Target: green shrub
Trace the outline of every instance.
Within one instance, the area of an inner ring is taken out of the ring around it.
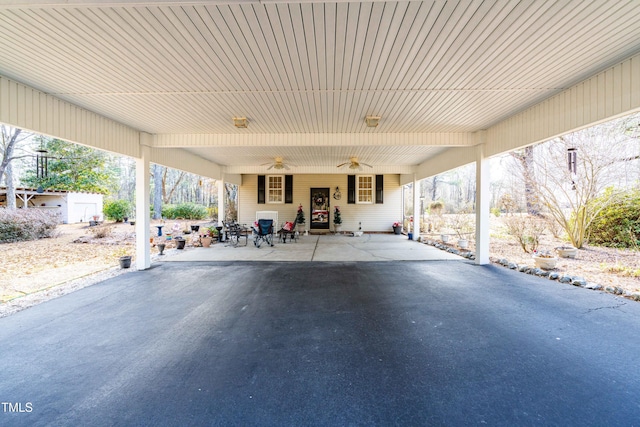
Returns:
[[[588,234],[589,242],[593,244],[612,247],[627,248],[637,248],[640,244],[640,189],[633,189],[622,194],[604,209],[600,213],[592,222],[588,229]],[[605,200],[611,197],[612,188],[608,188],[603,196],[595,200],[596,203],[601,200]]]
[[[131,203],[127,200],[122,199],[120,200],[114,200],[105,202],[103,209],[103,212],[106,217],[117,222],[122,222],[125,217],[129,217],[131,213]]]
[[[167,219],[177,219],[177,218],[193,220],[199,220],[203,219],[207,217],[207,209],[205,206],[193,203],[184,203],[176,205],[164,205],[162,209],[162,216]]]
[[[0,243],[34,240],[53,236],[59,221],[59,216],[50,212],[42,211],[38,209],[22,209],[12,210],[0,208]]]

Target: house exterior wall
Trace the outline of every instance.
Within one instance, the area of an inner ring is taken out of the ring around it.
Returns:
[[[384,204],[347,204],[347,175],[330,174],[314,175],[293,175],[293,204],[257,203],[257,175],[243,175],[239,193],[238,223],[252,224],[255,220],[257,211],[278,211],[278,222],[291,221],[295,219],[298,207],[301,203],[304,210],[306,222],[306,229],[309,229],[310,219],[311,200],[310,188],[329,188],[332,196],[335,190],[338,186],[342,195],[341,200],[330,199],[330,230],[333,230],[333,207],[340,206],[343,231],[358,231],[360,221],[364,232],[392,232],[392,225],[394,221],[401,221],[402,215],[402,188],[400,184],[400,176],[395,174],[384,175]]]

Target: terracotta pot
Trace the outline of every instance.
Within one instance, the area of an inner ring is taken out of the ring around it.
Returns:
[[[207,248],[210,247],[212,240],[212,238],[208,236],[205,236],[200,238],[203,247]]]

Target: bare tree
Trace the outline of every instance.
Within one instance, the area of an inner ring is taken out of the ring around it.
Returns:
[[[166,168],[168,167],[163,167],[162,182],[162,187],[163,203],[169,203],[172,201],[173,195],[182,180],[185,176],[187,172]]]
[[[536,189],[536,180],[534,164],[534,146],[528,146],[521,150],[517,150],[510,153],[510,154],[518,163],[521,169],[522,176],[522,180],[524,187],[524,194],[526,203],[527,213],[536,216],[540,215],[541,208]]]
[[[0,128],[0,154],[1,158],[0,165],[0,182],[4,176],[7,192],[7,208],[11,209],[15,209],[16,205],[15,200],[15,189],[13,173],[13,169],[11,166],[11,162],[17,159],[31,156],[31,154],[16,154],[19,143],[28,139],[33,135],[22,131],[22,129],[1,125]]]
[[[636,180],[638,175],[638,157],[633,153],[638,143],[625,135],[624,131],[629,125],[628,120],[638,120],[639,116],[633,117],[604,124],[566,135],[535,147],[533,155],[533,166],[536,179],[531,181],[541,202],[553,218],[564,230],[573,246],[580,248],[585,244],[587,228],[602,210],[615,201],[620,191],[612,191],[610,197],[600,197],[607,186],[615,186],[619,189],[627,183],[630,162],[635,162]],[[574,171],[568,164],[568,149],[578,153]]]

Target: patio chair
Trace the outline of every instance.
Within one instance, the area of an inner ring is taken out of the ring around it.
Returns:
[[[278,232],[279,241],[285,244],[288,235],[291,242],[292,240],[297,241],[297,236],[298,234],[296,230],[296,220],[293,222],[285,222],[284,224]]]
[[[259,219],[257,226],[252,227],[253,232],[254,236],[254,244],[258,249],[263,242],[265,242],[271,246],[274,246],[273,241],[273,219]]]
[[[230,246],[237,247],[241,243],[241,239],[244,238],[245,242],[243,246],[246,246],[248,242],[248,230],[245,225],[241,225],[235,222],[225,223],[224,224],[227,230],[227,238],[228,244],[225,246]]]

